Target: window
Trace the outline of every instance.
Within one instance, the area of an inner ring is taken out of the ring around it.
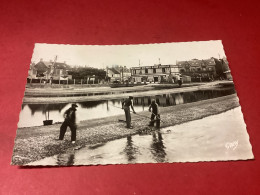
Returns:
[[[162,68],[162,72],[165,73],[165,68]]]
[[[197,71],[201,71],[201,68],[197,68]]]
[[[156,69],[154,67],[153,72],[154,73],[156,73]]]
[[[148,73],[148,69],[145,69],[145,73],[147,74]]]

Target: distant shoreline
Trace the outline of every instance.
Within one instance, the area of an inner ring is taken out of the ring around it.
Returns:
[[[233,81],[214,81],[216,82],[211,82],[198,85],[193,84],[189,86],[181,88],[163,88],[167,85],[158,85],[158,88],[149,86],[132,88],[133,87],[125,88],[118,88],[94,89],[90,90],[90,91],[86,89],[85,93],[89,92],[91,93],[96,92],[119,92],[115,94],[98,95],[88,96],[80,96],[60,97],[27,97],[26,94],[23,100],[23,104],[37,104],[60,103],[83,102],[89,101],[93,101],[108,100],[116,99],[125,98],[131,95],[131,96],[138,97],[156,95],[171,93],[177,93],[193,91],[205,89],[211,89],[216,88],[221,85],[228,84],[233,84]],[[64,90],[55,90],[56,95],[61,94],[68,93]],[[73,90],[69,93],[83,93],[85,92],[82,90]],[[30,93],[47,93],[40,90],[30,91]],[[132,91],[135,90],[135,92],[122,93],[128,91]],[[162,89],[157,89],[161,87]]]

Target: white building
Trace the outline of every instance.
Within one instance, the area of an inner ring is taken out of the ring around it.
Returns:
[[[131,70],[132,82],[137,83],[143,83],[147,82],[154,83],[159,83],[165,81],[169,82],[173,82],[172,77],[178,74],[179,74],[179,67],[176,65],[165,65],[157,64],[153,66],[146,66],[136,67],[132,67]]]
[[[131,75],[131,73],[129,69],[124,66],[125,67],[119,66],[114,66],[111,68],[107,68],[107,76],[110,80],[111,82],[116,81],[123,81],[121,82],[128,81],[130,79]]]

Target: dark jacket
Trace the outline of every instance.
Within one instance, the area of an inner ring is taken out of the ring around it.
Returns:
[[[152,108],[152,112],[156,115],[160,114],[159,113],[159,107],[157,103],[153,103],[149,106],[149,110],[150,112]]]
[[[70,109],[69,107],[69,109],[65,111],[64,115],[65,117],[65,121],[70,123],[75,124],[76,120],[76,116],[75,111],[76,113],[76,109],[71,107]]]
[[[122,102],[122,107],[125,107],[123,106],[128,107],[132,106],[132,100],[131,99],[127,99]]]

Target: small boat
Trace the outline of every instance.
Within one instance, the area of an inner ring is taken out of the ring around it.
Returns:
[[[113,88],[126,87],[132,87],[135,85],[133,84],[110,84],[110,87]]]
[[[124,83],[118,82],[120,81],[116,81],[114,82],[109,85],[111,88],[126,87],[132,87],[135,85],[133,84],[128,82]]]
[[[53,121],[54,120],[44,120],[43,122],[44,126],[48,125],[52,125]]]

